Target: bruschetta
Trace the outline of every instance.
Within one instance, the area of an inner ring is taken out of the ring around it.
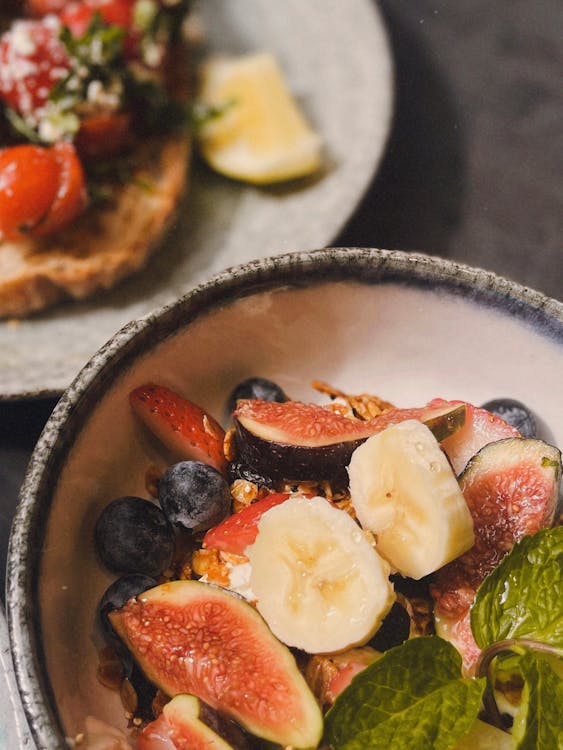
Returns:
[[[180,29],[188,11],[185,0],[81,0],[69,4],[54,0],[29,0],[25,17],[13,18],[0,37],[0,105],[2,115],[0,161],[0,317],[25,317],[65,299],[83,299],[108,288],[144,266],[151,252],[161,245],[185,190],[191,146],[187,117],[190,96],[189,67]]]

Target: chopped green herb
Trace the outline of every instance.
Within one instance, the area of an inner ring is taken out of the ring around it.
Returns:
[[[4,111],[5,117],[12,129],[16,134],[33,143],[41,143],[39,136],[36,131],[27,124],[26,120],[22,117],[14,110],[5,106]]]
[[[237,104],[236,99],[231,99],[220,105],[209,105],[199,100],[195,100],[189,105],[188,114],[188,121],[192,130],[196,132],[201,128],[210,122],[224,116],[231,108]]]

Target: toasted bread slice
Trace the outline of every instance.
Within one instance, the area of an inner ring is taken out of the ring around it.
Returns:
[[[114,198],[108,206],[93,205],[67,229],[45,239],[24,238],[15,242],[0,242],[0,317],[25,317],[65,299],[83,299],[114,286],[117,282],[142,268],[150,255],[159,245],[173,219],[186,183],[192,142],[186,137],[170,136],[147,141],[134,150],[134,165],[130,179],[116,188]]]

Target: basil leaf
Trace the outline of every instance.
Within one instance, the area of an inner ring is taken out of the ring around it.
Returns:
[[[520,707],[514,721],[512,732],[515,744],[513,750],[532,750],[554,748],[563,748],[563,715],[560,710],[563,705],[563,682],[542,656],[530,650],[521,657],[519,666],[525,681]]]
[[[521,539],[499,565],[483,582],[477,591],[471,611],[471,627],[477,644],[483,649],[496,642],[514,638],[528,638],[561,648],[563,644],[563,526],[543,530]]]
[[[325,743],[335,750],[378,750],[448,750],[470,730],[478,714],[485,681],[481,679],[461,679],[461,658],[453,646],[437,637],[431,636],[411,639],[400,646],[391,649],[355,677],[351,684],[337,699],[325,718]]]

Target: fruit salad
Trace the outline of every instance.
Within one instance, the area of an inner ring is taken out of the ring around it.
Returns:
[[[327,403],[303,403],[291,399],[275,382],[254,376],[236,386],[229,397],[227,430],[200,406],[160,384],[142,384],[129,395],[138,428],[157,438],[171,460],[146,466],[146,497],[109,498],[94,529],[99,562],[117,576],[99,603],[99,622],[108,646],[100,654],[99,680],[120,691],[130,730],[127,735],[89,716],[81,746],[148,750],[286,748],[362,749],[558,748],[563,731],[554,696],[562,694],[561,565],[563,530],[556,518],[561,472],[561,451],[536,436],[533,415],[519,402],[503,398],[482,406],[437,398],[420,407],[400,408],[372,395],[350,396],[319,381],[312,384]]]

